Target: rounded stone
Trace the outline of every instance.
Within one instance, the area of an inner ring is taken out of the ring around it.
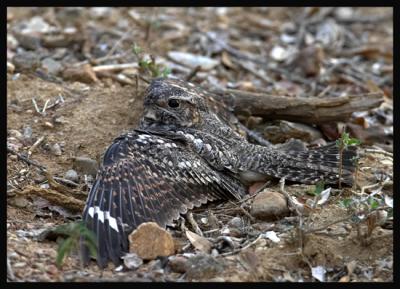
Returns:
[[[251,215],[258,219],[263,220],[271,220],[276,219],[289,214],[286,197],[281,194],[277,192],[264,190],[257,195],[254,200],[251,207],[251,212],[250,210]]]
[[[187,269],[187,258],[180,256],[170,256],[169,259],[168,266],[170,267],[171,271],[178,273],[185,273]]]
[[[98,164],[97,161],[87,157],[76,157],[74,158],[73,167],[82,174],[91,175],[96,176],[98,168]]]
[[[242,228],[244,226],[244,222],[243,222],[242,218],[238,217],[235,217],[231,219],[228,223],[229,226],[235,228]]]
[[[71,169],[69,170],[65,173],[65,174],[64,178],[71,181],[76,182],[77,182],[79,177],[78,178],[78,174],[75,170]]]
[[[171,234],[154,222],[147,222],[140,225],[129,235],[130,249],[129,251],[135,253],[144,260],[152,260],[160,256],[169,256],[175,253],[174,241]]]

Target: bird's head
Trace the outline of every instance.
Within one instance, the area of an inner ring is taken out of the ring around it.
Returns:
[[[208,108],[202,91],[197,89],[195,85],[180,80],[172,79],[158,78],[151,82],[145,93],[144,106],[144,111],[140,126],[143,128],[157,126],[169,126],[177,128],[182,127],[194,127],[202,123],[202,116],[204,113],[208,113]]]

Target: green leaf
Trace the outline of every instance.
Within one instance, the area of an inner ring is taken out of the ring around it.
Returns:
[[[373,210],[379,207],[379,203],[376,199],[372,198],[369,198],[368,201],[371,209]]]
[[[162,77],[166,77],[171,73],[171,69],[167,67],[163,69],[162,73]]]
[[[143,68],[148,68],[151,62],[152,61],[146,60],[140,60],[139,62],[139,66]]]
[[[141,53],[142,52],[142,48],[135,43],[132,48],[133,53],[137,55]]]
[[[349,208],[353,201],[352,199],[348,198],[349,199],[344,199],[339,202],[340,205],[345,208]]]
[[[324,185],[325,185],[324,181],[319,181],[318,183],[317,181],[316,187],[314,193],[314,195],[320,195],[321,193],[324,189]]]
[[[349,139],[349,133],[345,132],[343,132],[341,138],[345,144],[346,143],[347,143]]]
[[[97,247],[96,245],[89,242],[84,242],[89,249],[90,253],[93,257],[96,257],[97,255]]]
[[[359,145],[361,144],[361,140],[354,138],[350,138],[347,143],[347,145]]]
[[[67,238],[62,242],[57,251],[56,263],[58,267],[61,267],[63,260],[66,254],[68,254],[72,249],[74,245],[74,240],[71,238]]]

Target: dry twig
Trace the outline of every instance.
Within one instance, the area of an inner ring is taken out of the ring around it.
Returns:
[[[196,221],[194,220],[192,212],[188,212],[186,215],[186,218],[191,225],[193,229],[194,229],[197,234],[203,237],[203,233]]]

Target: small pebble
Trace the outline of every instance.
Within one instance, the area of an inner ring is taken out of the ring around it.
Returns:
[[[9,203],[14,206],[19,208],[23,208],[27,206],[29,202],[28,201],[26,198],[22,197],[15,197],[15,198],[10,200]]]
[[[143,263],[143,260],[135,253],[127,253],[123,258],[125,267],[131,270],[135,270],[140,267]]]
[[[10,62],[7,61],[7,72],[12,74],[15,70],[15,66]]]
[[[71,169],[67,171],[64,176],[65,179],[75,182],[77,182],[79,177],[77,172],[75,170]]]
[[[53,75],[57,75],[63,68],[60,62],[53,60],[55,59],[49,58],[44,58],[46,59],[42,60],[42,67],[47,70],[48,73]]]
[[[235,217],[229,221],[228,224],[231,227],[238,228],[242,228],[244,224],[243,221],[240,217]]]
[[[18,71],[33,71],[40,67],[40,60],[37,54],[38,53],[30,52],[32,51],[28,51],[26,52],[22,52],[18,53],[13,57],[12,62],[14,66],[15,64],[15,69]]]
[[[185,273],[187,269],[187,258],[180,256],[170,256],[169,259],[168,266],[170,267],[171,271],[179,273]]]
[[[44,121],[44,126],[50,128],[54,128],[54,125],[50,122],[46,121],[45,123]]]
[[[22,268],[26,266],[28,264],[24,262],[18,262],[14,264],[13,267],[14,268]]]
[[[87,157],[76,157],[74,160],[74,169],[75,169],[83,174],[96,176],[95,175],[97,174],[98,166],[97,161],[94,160]]]
[[[278,192],[266,190],[264,190],[257,195],[254,199],[250,213],[254,217],[261,220],[270,220],[279,218],[288,215],[290,212],[287,205],[287,201],[285,197]]]
[[[80,67],[70,67],[64,70],[63,73],[63,78],[66,80],[77,81],[85,83],[91,83],[99,81],[96,75],[96,74],[93,70],[92,66],[90,64],[86,64]]]
[[[60,145],[57,143],[56,143],[52,146],[51,147],[51,151],[54,155],[58,156],[62,155],[62,153]]]
[[[210,255],[201,253],[189,259],[187,265],[187,269],[186,273],[189,280],[195,279],[199,280],[200,279],[209,279],[215,277],[224,270],[224,265],[214,257]]]
[[[31,140],[33,133],[33,131],[31,127],[29,126],[25,127],[23,129],[23,136],[25,141],[27,141]]]

